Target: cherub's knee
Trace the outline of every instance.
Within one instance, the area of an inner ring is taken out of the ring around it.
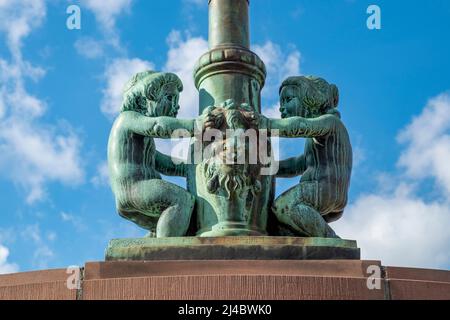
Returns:
[[[130,208],[126,207],[126,206],[119,204],[116,207],[117,212],[121,217],[129,220],[133,220],[133,218],[135,215],[135,213],[131,212]]]
[[[116,209],[119,216],[128,220],[134,221],[135,219],[136,213],[127,201],[121,201],[121,199],[116,199]]]
[[[120,215],[125,214],[130,210],[129,206],[126,201],[118,197],[116,199],[116,208],[118,212]]]
[[[323,217],[327,223],[329,223],[334,222],[338,220],[342,217],[343,213],[343,211],[338,211],[340,212],[332,212],[328,214],[323,216]]]
[[[277,199],[274,203],[272,207],[273,212],[277,215],[277,216],[286,214],[290,211],[290,207],[289,204],[284,201],[281,200],[283,199]]]

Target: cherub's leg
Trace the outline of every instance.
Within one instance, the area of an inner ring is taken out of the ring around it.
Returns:
[[[160,179],[153,179],[134,183],[129,193],[128,201],[123,201],[118,211],[123,215],[130,220],[153,233],[158,237],[171,237],[182,236],[187,232],[194,204],[194,197],[184,189],[178,186]],[[126,206],[122,205],[126,202]]]
[[[337,238],[338,237],[329,225],[325,221],[320,213],[310,205],[303,201],[305,194],[301,194],[306,190],[301,185],[297,185],[281,195],[275,202],[274,211],[280,223],[286,226],[300,236],[315,237]]]
[[[127,206],[122,205],[118,200],[116,206],[117,206],[118,212],[121,217],[131,221],[136,224],[140,227],[144,229],[149,230],[149,234],[154,234],[156,231],[157,218],[147,216]]]
[[[281,222],[287,225],[293,229],[301,234],[311,237],[338,238],[338,237],[332,229],[326,222],[320,214],[320,213],[311,207],[307,205],[299,203],[291,208],[290,212],[286,214],[281,217]]]
[[[342,216],[344,212],[343,209],[342,211],[332,212],[331,212],[328,214],[323,216],[323,217],[327,223],[330,223],[339,220]]]

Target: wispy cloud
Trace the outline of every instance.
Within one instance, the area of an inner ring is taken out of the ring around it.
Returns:
[[[44,0],[24,0],[19,2],[14,0],[2,0],[0,3],[0,31],[5,33],[7,40],[7,44],[14,58],[15,62],[22,62],[22,51],[21,53],[22,40],[30,34],[33,30],[35,28],[39,27],[43,21],[46,15],[46,5]]]
[[[136,58],[131,59],[123,58],[119,58],[112,61],[105,71],[104,76],[106,86],[103,90],[103,97],[101,107],[102,112],[108,116],[112,117],[118,114],[121,106],[124,86],[131,78],[135,74],[147,70],[152,70],[155,68],[152,62],[147,61]]]
[[[179,118],[192,118],[198,116],[198,92],[195,86],[193,78],[193,71],[196,63],[202,54],[208,51],[208,43],[203,37],[193,37],[187,34],[184,37],[180,31],[175,30],[171,32],[167,38],[167,41],[169,48],[167,55],[167,60],[163,69],[168,72],[172,72],[178,75],[183,83],[184,88],[182,93],[180,96],[180,103]]]
[[[19,268],[17,264],[11,263],[8,262],[9,250],[9,249],[4,246],[0,245],[0,274],[6,274],[18,272]]]
[[[278,96],[279,87],[284,79],[290,76],[300,75],[300,69],[301,55],[300,51],[293,47],[287,50],[282,49],[280,45],[272,41],[268,41],[261,45],[257,44],[252,46],[252,50],[262,59],[265,64],[267,73],[266,82],[262,92],[262,113],[271,118],[280,118],[281,116],[279,109]],[[284,158],[286,153],[284,151],[286,146],[291,145],[292,147],[292,141],[287,141],[287,139],[272,138],[272,146],[275,159]]]
[[[103,46],[101,42],[89,37],[85,37],[78,39],[75,43],[75,48],[77,51],[77,53],[86,58],[90,59],[94,59],[102,57],[104,54],[104,50]]]
[[[109,185],[109,176],[108,165],[107,161],[102,161],[97,167],[97,174],[91,179],[91,183],[96,187],[107,186]]]
[[[398,136],[398,141],[407,147],[402,153],[398,163],[401,168],[405,169],[408,176],[415,179],[425,179],[430,178],[434,179],[440,188],[446,191],[448,197],[450,200],[450,94],[444,93],[432,99],[431,99],[421,114],[414,119]]]
[[[174,30],[167,36],[167,43],[169,47],[167,54],[167,60],[162,70],[177,74],[180,78],[183,84],[183,91],[180,95],[180,103],[179,118],[197,118],[199,109],[199,95],[194,83],[193,73],[196,62],[201,55],[208,51],[208,43],[203,37],[193,37],[188,33],[183,35],[179,30]],[[157,139],[156,144],[159,151],[170,155],[176,145],[179,152],[176,156],[179,158],[187,158],[190,139],[176,140],[167,140]]]
[[[119,15],[123,14],[124,12],[128,12],[131,6],[133,0],[81,0],[82,5],[90,10],[94,13],[97,20],[105,30],[110,31],[116,28],[116,21]]]
[[[62,212],[61,211],[60,216],[63,222],[70,223],[78,232],[85,231],[87,228],[86,224],[85,224],[81,218],[72,214],[66,212]]]
[[[46,2],[38,0],[34,1],[0,1],[0,31],[6,35],[10,58],[0,57],[0,151],[2,155],[0,162],[0,173],[18,185],[24,188],[27,193],[27,202],[32,203],[45,197],[45,186],[48,181],[55,181],[72,184],[82,182],[84,174],[79,156],[81,143],[77,136],[67,123],[62,127],[44,123],[41,119],[47,108],[46,103],[37,97],[29,93],[26,87],[27,81],[37,81],[46,74],[43,68],[34,66],[23,58],[21,49],[25,38],[35,29],[43,23],[46,13]]]
[[[105,35],[104,42],[110,45],[119,51],[124,51],[120,43],[120,37],[116,25],[117,20],[119,16],[125,13],[129,12],[132,5],[133,0],[82,0],[81,3],[84,8],[91,10],[94,14],[99,25],[101,29]]]
[[[50,239],[43,237],[41,231],[39,224],[27,225],[22,231],[21,235],[24,240],[29,242],[34,245],[34,251],[32,257],[32,265],[37,268],[43,269],[48,268],[49,263],[52,261],[55,256],[54,252],[47,242],[47,240],[51,241],[52,236],[50,236]]]
[[[271,41],[268,41],[261,45],[257,44],[252,46],[252,48],[257,55],[262,59],[266,66],[267,72],[267,77],[265,86],[262,92],[262,97],[267,100],[266,103],[271,104],[278,99],[278,89],[284,79],[290,76],[300,75],[301,52],[295,47],[287,48],[283,48],[278,44]]]

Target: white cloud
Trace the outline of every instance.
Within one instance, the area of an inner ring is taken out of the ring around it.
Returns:
[[[281,118],[281,115],[279,109],[279,104],[276,104],[271,107],[265,108],[262,112],[266,117],[273,118]]]
[[[167,56],[167,60],[163,69],[167,72],[171,72],[177,74],[180,78],[183,84],[184,89],[180,96],[180,108],[178,118],[196,118],[198,115],[198,104],[199,100],[198,93],[193,80],[193,71],[196,63],[201,55],[208,51],[208,43],[203,37],[192,37],[188,35],[184,38],[179,31],[172,31],[167,38],[167,42],[169,46],[169,50]],[[176,150],[180,150],[180,154],[174,155],[179,158],[186,159],[188,154],[190,139],[174,140],[168,140],[156,139],[156,145],[158,150],[163,153],[170,155],[176,145]]]
[[[180,105],[179,118],[193,118],[198,116],[198,92],[195,86],[193,78],[193,70],[196,63],[202,54],[208,51],[208,44],[207,40],[201,37],[182,36],[181,32],[175,30],[170,33],[167,39],[169,46],[169,50],[167,59],[164,70],[177,74],[183,82],[184,89],[180,96]],[[267,70],[267,76],[265,88],[262,95],[271,103],[278,99],[278,88],[281,83],[287,76],[300,74],[300,52],[294,48],[286,53],[283,52],[280,46],[268,40],[264,45],[256,45],[252,48],[260,57],[265,62]],[[157,140],[156,142],[158,149],[165,153],[169,153],[177,142],[164,140]],[[274,118],[279,118],[278,104],[268,108],[263,108],[263,112],[267,115]],[[182,141],[183,147],[183,154],[187,154],[189,140]],[[276,141],[277,147],[279,142]]]
[[[9,249],[1,245],[0,246],[0,274],[5,274],[14,273],[18,272],[19,268],[17,264],[8,263]]]
[[[300,75],[300,63],[301,55],[299,51],[294,47],[285,52],[279,45],[271,41],[267,41],[264,45],[253,45],[252,50],[262,59],[266,66],[267,73],[266,82],[262,92],[262,113],[268,117],[273,118],[280,118],[281,116],[279,110],[278,95],[279,87],[284,79],[289,76]],[[292,139],[283,139],[273,138],[272,143],[275,159],[285,158],[287,153],[283,151],[292,145]]]
[[[132,0],[82,0],[82,4],[94,13],[97,20],[105,30],[110,30],[115,28],[116,24],[116,20],[119,15],[129,10],[131,6]]]
[[[450,94],[442,94],[430,100],[421,114],[413,120],[407,128],[401,132],[398,138],[399,142],[404,144],[408,147],[401,155],[398,163],[400,167],[406,169],[406,174],[412,178],[418,179],[422,179],[430,177],[436,180],[440,187],[445,189],[450,199],[450,167],[449,163],[450,159]]]
[[[0,57],[0,148],[2,155],[0,162],[0,173],[24,188],[28,194],[26,199],[30,203],[42,199],[45,195],[45,184],[49,181],[57,181],[70,184],[82,182],[83,172],[79,155],[80,143],[76,135],[69,128],[62,133],[59,126],[43,124],[39,120],[45,113],[47,106],[45,102],[30,94],[26,88],[26,80],[37,81],[46,74],[44,69],[33,66],[23,59],[21,49],[24,38],[29,35],[31,31],[40,26],[45,17],[46,9],[44,1],[0,1],[0,31],[6,34],[8,48],[12,58],[10,61]]]
[[[154,70],[154,65],[150,62],[136,58],[132,59],[120,58],[114,60],[105,71],[104,77],[106,81],[106,87],[103,91],[103,98],[101,106],[102,112],[111,117],[115,116],[119,113],[122,101],[123,91],[124,86],[131,78],[135,74],[147,70]]]
[[[196,63],[200,56],[208,51],[208,43],[203,37],[192,37],[188,36],[184,39],[179,31],[172,31],[167,38],[169,49],[164,70],[170,72],[177,74],[183,82],[184,89],[180,96],[180,103],[179,118],[193,118],[198,116],[198,104],[199,100],[198,96],[198,92],[195,86],[193,76],[193,71]]]
[[[336,231],[343,237],[357,240],[364,259],[380,259],[384,265],[394,265],[414,267],[439,268],[449,268],[450,254],[448,247],[450,240],[450,208],[448,204],[437,202],[427,202],[411,191],[407,190],[409,186],[402,185],[397,188],[393,194],[384,194],[362,195],[347,209],[344,218],[336,224]]]
[[[122,14],[129,12],[130,8],[131,8],[132,0],[82,0],[82,5],[93,12],[101,28],[105,34],[105,41],[111,45],[117,50],[122,51],[120,40],[116,27],[117,17]]]
[[[447,174],[450,159],[449,126],[450,100],[446,93],[430,100],[420,116],[416,117],[399,135],[399,141],[407,146],[401,153],[398,168],[406,170],[398,175],[381,174],[378,192],[359,196],[354,203],[350,204],[343,219],[333,225],[341,237],[358,240],[364,259],[379,259],[386,265],[396,265],[413,267],[446,268],[450,267],[450,252],[448,246],[450,242],[450,180]],[[437,199],[427,201],[424,188],[421,184],[422,179],[430,179],[440,192]]]
[[[198,58],[204,53],[208,51],[208,44],[206,40],[200,37],[195,38],[188,36],[184,39],[178,31],[173,31],[168,36],[167,41],[169,48],[165,65],[162,71],[172,72],[178,75],[183,83],[184,89],[180,96],[180,105],[179,118],[195,118],[198,114],[198,92],[195,86],[193,78],[193,70]],[[107,85],[103,91],[103,98],[101,106],[102,112],[111,118],[118,114],[122,101],[122,94],[123,88],[126,83],[135,73],[147,70],[155,70],[155,65],[151,62],[136,58],[132,59],[122,58],[118,58],[112,62],[106,70],[104,76]],[[156,142],[158,149],[162,152],[169,154],[175,144],[179,143],[179,141],[173,141],[157,139]],[[103,175],[101,172],[93,178],[92,183],[97,184],[104,180],[106,169],[103,168]],[[182,143],[183,145],[184,154],[187,155],[189,139],[184,139]]]
[[[75,43],[75,48],[80,55],[84,57],[89,59],[93,59],[98,58],[102,56],[104,52],[102,44],[100,42],[93,39],[91,38],[86,37],[78,39]]]
[[[0,171],[14,182],[30,191],[26,200],[30,203],[43,198],[45,194],[44,185],[46,181],[59,181],[66,184],[72,185],[81,183],[83,180],[84,173],[80,165],[81,161],[79,153],[80,143],[77,137],[72,133],[68,133],[64,135],[53,132],[54,130],[43,127],[35,123],[24,121],[17,118],[13,117],[1,123],[0,124],[0,151],[2,155],[0,162]]]
[[[200,56],[208,51],[208,41],[201,37],[192,37],[188,34],[183,36],[180,31],[173,30],[167,38],[169,49],[163,71],[172,72],[178,75],[183,83],[184,89],[180,96],[180,103],[179,118],[194,118],[198,116],[198,92],[194,85],[193,74],[194,67]],[[278,97],[278,87],[284,78],[290,75],[300,74],[300,52],[294,48],[285,54],[278,45],[270,41],[261,46],[254,46],[255,52],[265,61],[268,73],[265,92],[272,101]],[[116,59],[108,68],[105,73],[107,85],[103,92],[102,111],[110,117],[117,115],[122,101],[122,88],[131,76],[137,72],[147,69],[154,69],[153,63],[137,59]],[[178,141],[156,140],[158,150],[169,154],[174,145],[179,143]],[[271,108],[265,108],[264,111],[274,117],[279,117],[278,106],[276,105]],[[184,154],[187,154],[189,139],[182,141]]]
[[[0,3],[0,32],[4,32],[7,38],[7,43],[10,50],[16,60],[21,60],[21,51],[22,39],[29,35],[30,32],[41,24],[46,15],[46,6],[44,0],[24,0],[20,1],[8,0],[2,0]]]
[[[267,72],[267,77],[265,86],[262,92],[263,98],[266,98],[271,104],[278,99],[278,89],[284,79],[290,76],[300,75],[300,68],[301,54],[294,46],[289,50],[283,50],[278,44],[268,41],[262,45],[253,45],[252,50],[262,59],[266,66]]]
[[[168,36],[167,41],[169,48],[165,65],[162,71],[172,72],[178,75],[183,83],[184,89],[180,96],[180,107],[178,118],[193,118],[198,116],[198,92],[195,86],[193,78],[193,70],[198,58],[204,53],[208,51],[208,44],[206,40],[200,37],[194,38],[187,36],[185,40],[178,31],[173,31]],[[155,65],[151,62],[142,60],[137,58],[131,59],[122,58],[114,60],[112,64],[106,70],[104,76],[106,80],[106,87],[103,91],[103,99],[101,107],[102,112],[111,117],[118,115],[122,101],[122,91],[125,84],[135,73],[147,70],[155,70]],[[169,154],[175,144],[179,143],[179,141],[174,141],[155,139],[159,151]],[[184,154],[187,155],[189,140],[185,139],[182,141]],[[99,183],[102,179],[101,173],[92,179],[93,184]]]

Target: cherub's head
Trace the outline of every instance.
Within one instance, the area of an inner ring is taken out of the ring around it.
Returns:
[[[286,118],[295,116],[299,116],[307,118],[317,117],[324,114],[337,107],[339,99],[339,94],[338,89],[334,84],[330,84],[325,80],[321,78],[309,76],[288,77],[282,84],[280,88],[280,110],[282,118]]]
[[[121,111],[136,111],[151,117],[167,116],[176,117],[179,107],[178,103],[179,99],[179,93],[184,89],[181,81],[175,74],[150,71],[144,71],[135,75],[126,85],[124,91],[124,96]]]

